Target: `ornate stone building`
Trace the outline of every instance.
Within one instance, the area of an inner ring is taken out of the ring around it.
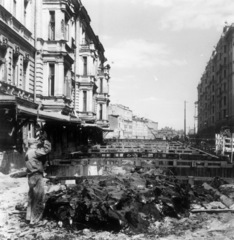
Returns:
[[[109,73],[110,67],[106,62],[104,47],[90,25],[91,21],[87,11],[80,0],[0,0],[0,123],[1,127],[0,134],[0,151],[9,152],[13,149],[23,153],[27,143],[27,138],[36,136],[38,126],[43,126],[46,130],[52,143],[53,151],[50,157],[62,157],[72,151],[76,151],[80,145],[85,144],[89,141],[101,142],[103,131],[108,131],[108,123],[107,110],[109,102]]]

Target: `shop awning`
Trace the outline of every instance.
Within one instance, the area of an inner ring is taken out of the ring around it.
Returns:
[[[38,104],[36,103],[26,101],[28,100],[21,99],[16,96],[2,95],[0,95],[0,107],[14,107],[17,111],[17,117],[20,118],[20,117],[27,118],[37,118],[42,119],[48,121],[57,121],[65,123],[71,123],[80,124],[81,120],[76,117],[77,116],[71,115],[64,115],[60,113],[62,112],[48,112],[40,110],[38,112]]]
[[[59,112],[47,112],[40,110],[39,111],[36,109],[31,109],[24,106],[18,105],[17,104],[17,108],[19,112],[19,113],[23,113],[37,117],[41,119],[43,119],[49,121],[59,121],[69,123],[81,123],[81,120],[75,117],[68,115],[64,115]]]
[[[96,124],[94,124],[82,123],[81,125],[84,127],[93,127],[98,128],[103,131],[108,132],[112,132],[114,131],[108,128],[103,128],[100,126]]]

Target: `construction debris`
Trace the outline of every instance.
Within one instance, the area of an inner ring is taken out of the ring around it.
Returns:
[[[188,213],[190,205],[189,194],[189,185],[178,181],[173,175],[169,176],[161,174],[161,171],[155,170],[141,174],[136,173],[126,176],[116,176],[112,177],[108,176],[100,181],[97,177],[92,179],[87,179],[78,185],[68,187],[65,189],[47,194],[46,216],[54,219],[58,222],[62,222],[64,226],[71,227],[77,229],[90,228],[100,230],[119,231],[123,229],[135,232],[146,232],[150,223],[161,220],[166,216],[177,218]]]
[[[204,184],[198,185],[196,181],[193,187],[184,182],[180,182],[169,172],[159,169],[146,172],[139,171],[125,176],[115,176],[83,177],[77,185],[65,185],[58,182],[54,184],[48,183],[46,189],[47,195],[46,214],[42,222],[32,229],[25,221],[27,189],[22,189],[27,186],[27,178],[14,178],[3,176],[2,183],[2,194],[9,196],[1,198],[0,231],[0,239],[39,239],[44,240],[55,239],[90,239],[97,240],[124,239],[128,240],[139,239],[195,239],[216,239],[215,236],[227,234],[233,237],[233,206],[228,207],[223,204],[219,195],[215,194],[215,190],[233,200],[229,192],[233,192],[234,185],[225,183],[222,179],[215,179],[208,183],[211,189],[204,188]]]
[[[146,233],[155,222],[160,222],[167,217],[178,219],[186,217],[191,213],[205,212],[209,213],[226,212],[233,212],[233,200],[220,191],[222,189],[234,189],[230,184],[225,188],[221,184],[226,183],[221,179],[216,178],[209,184],[195,185],[191,187],[188,183],[180,181],[168,170],[154,169],[147,172],[137,171],[127,175],[120,175],[112,176],[87,178],[77,185],[67,186],[62,188],[61,185],[52,188],[55,189],[47,193],[47,201],[45,213],[45,217],[55,220],[62,226],[66,228],[78,230],[85,229],[102,230],[118,232],[121,230],[130,233]]]

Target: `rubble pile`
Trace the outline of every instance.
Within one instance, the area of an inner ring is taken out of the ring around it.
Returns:
[[[234,211],[234,189],[233,184],[228,184],[223,180],[217,177],[212,180],[210,184],[206,182],[201,184],[202,185],[194,185],[190,192],[189,191],[191,203],[190,210],[192,212],[202,212],[200,211],[213,212],[223,211],[232,212],[233,209]]]
[[[190,207],[189,192],[190,188],[188,184],[185,184],[179,181],[172,175],[166,175],[160,170],[151,170],[151,171],[139,174],[135,173],[125,176],[110,176],[100,179],[96,178],[84,180],[82,183],[62,189],[56,192],[51,192],[46,195],[48,199],[46,204],[45,217],[51,218],[55,220],[65,227],[76,229],[80,229],[89,228],[97,230],[119,231],[122,229],[133,232],[146,232],[151,223],[162,220],[166,216],[177,218],[184,214],[188,213]]]
[[[80,182],[76,185],[51,184],[53,180],[46,186],[47,198],[45,217],[39,224],[34,227],[29,226],[25,220],[27,192],[27,178],[21,178],[21,174],[5,176],[2,180],[2,194],[0,210],[0,239],[39,239],[43,240],[60,239],[87,239],[100,240],[121,239],[125,240],[142,239],[216,239],[215,236],[230,236],[232,240],[234,232],[233,228],[234,224],[233,204],[234,198],[234,184],[228,184],[221,179],[215,178],[212,182],[191,186],[178,180],[171,173],[164,170],[156,169],[146,172],[137,169],[137,172],[123,176],[122,175],[102,176],[92,178],[81,177]]]

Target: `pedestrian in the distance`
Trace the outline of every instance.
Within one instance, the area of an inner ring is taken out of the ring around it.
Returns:
[[[44,184],[43,175],[44,171],[45,157],[51,150],[51,145],[49,141],[45,139],[46,135],[45,133],[40,140],[34,139],[29,139],[28,143],[29,145],[25,158],[28,176],[29,191],[28,196],[28,205],[27,209],[26,220],[28,220],[30,225],[34,225],[38,223],[41,219],[43,215],[44,207]]]

